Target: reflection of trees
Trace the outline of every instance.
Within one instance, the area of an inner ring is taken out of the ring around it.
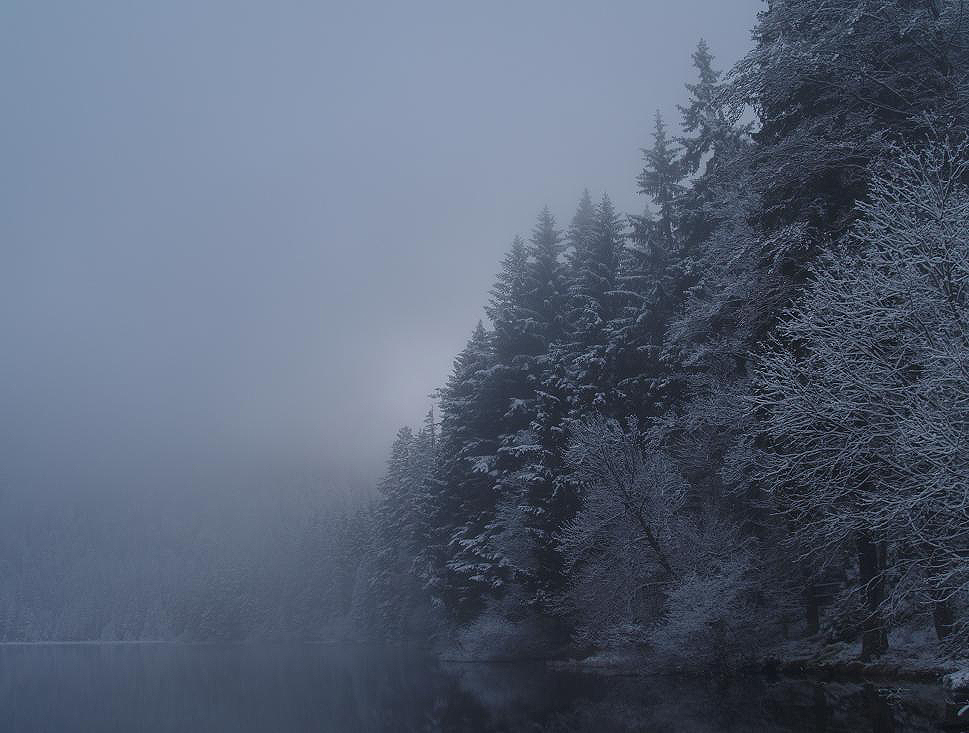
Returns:
[[[649,731],[653,733],[759,733],[778,731],[801,733],[820,731],[871,731],[875,733],[918,733],[935,729],[946,713],[943,695],[937,686],[912,685],[901,689],[882,689],[872,684],[828,683],[806,680],[752,678],[727,682],[695,678],[606,676],[576,672],[554,672],[538,665],[452,665],[443,670],[486,712],[491,727],[470,727],[466,730],[535,730],[557,732]]]
[[[528,731],[569,732],[648,731],[652,733],[836,733],[928,733],[946,718],[945,697],[938,686],[913,686],[888,692],[874,685],[755,678],[729,682],[691,678],[609,676],[551,670],[540,664],[443,665],[408,650],[360,646],[157,645],[151,646],[0,647],[0,730],[140,730],[149,733],[188,730],[223,731],[346,731],[350,733],[484,733]]]

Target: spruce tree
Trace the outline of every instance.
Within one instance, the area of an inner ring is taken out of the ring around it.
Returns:
[[[677,105],[681,116],[681,128],[685,134],[678,139],[683,151],[681,162],[685,175],[695,175],[703,168],[715,167],[721,158],[731,153],[737,130],[734,121],[735,114],[730,109],[726,86],[721,81],[721,72],[713,67],[714,58],[707,43],[701,39],[693,53],[693,64],[697,71],[696,82],[685,84],[689,94],[687,105]]]
[[[575,257],[570,286],[571,315],[569,319],[570,337],[558,359],[566,365],[563,373],[567,383],[559,386],[567,392],[573,417],[591,410],[610,410],[618,397],[611,388],[612,375],[609,371],[607,362],[608,336],[607,326],[617,313],[619,265],[625,238],[625,228],[608,195],[604,195],[592,213],[591,232],[584,244],[582,258]]]
[[[575,277],[586,268],[588,259],[591,253],[591,243],[595,233],[595,208],[589,190],[585,188],[571,222],[566,236],[568,273],[568,283],[567,288],[570,296],[576,295],[576,288]],[[567,318],[567,325],[571,325],[571,319]]]
[[[637,179],[640,193],[649,197],[658,212],[654,217],[648,209],[644,215],[632,218],[632,233],[630,245],[624,252],[620,264],[618,311],[608,326],[609,338],[608,353],[611,373],[615,375],[615,387],[623,402],[618,414],[649,417],[664,413],[671,396],[667,389],[671,374],[661,358],[663,337],[669,321],[681,301],[687,278],[676,255],[679,249],[679,226],[678,207],[683,194],[682,168],[676,149],[669,139],[661,116],[657,113],[652,147],[643,151],[644,167]]]
[[[505,507],[519,507],[525,530],[522,534],[496,522],[497,541],[509,557],[517,558],[513,570],[523,601],[535,611],[545,611],[549,596],[545,588],[557,562],[546,536],[553,531],[555,518],[548,513],[546,505],[554,493],[557,462],[549,430],[557,429],[561,407],[549,414],[547,398],[541,392],[553,366],[550,356],[565,333],[566,273],[562,257],[562,237],[547,206],[540,214],[530,240],[521,297],[506,313],[514,317],[514,323],[495,323],[499,358],[505,362],[498,370],[504,372],[508,408],[502,419],[503,429],[496,463],[498,489]],[[506,333],[519,337],[512,350],[506,342]],[[508,542],[519,546],[523,541],[527,546],[508,547]]]
[[[448,382],[438,393],[441,414],[439,462],[435,477],[437,484],[434,521],[443,551],[443,559],[433,591],[459,624],[467,622],[480,613],[488,599],[498,594],[507,580],[507,571],[491,540],[498,496],[495,485],[499,425],[504,410],[495,379],[496,358],[493,335],[479,322],[465,347],[455,360]]]
[[[643,149],[644,167],[637,179],[640,193],[650,198],[657,210],[656,218],[644,218],[640,224],[648,230],[642,236],[651,240],[652,245],[663,249],[670,254],[676,251],[676,243],[677,205],[684,189],[682,185],[683,167],[674,145],[668,136],[662,116],[658,110],[655,117],[652,148]]]
[[[432,413],[429,413],[421,430],[416,435],[410,427],[400,428],[393,444],[386,474],[380,484],[380,496],[375,512],[375,540],[377,544],[374,575],[372,579],[373,593],[379,604],[379,618],[385,638],[406,638],[421,633],[420,625],[426,621],[427,607],[426,581],[422,559],[432,544],[433,529],[432,525],[433,507],[430,482],[436,458],[436,433]]]

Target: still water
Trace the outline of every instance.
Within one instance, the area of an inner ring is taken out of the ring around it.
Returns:
[[[727,684],[709,681],[660,678],[606,677],[572,671],[553,671],[540,664],[443,664],[411,652],[364,647],[305,645],[35,645],[0,647],[0,729],[4,732],[210,732],[501,731],[641,731],[703,733],[794,731],[864,731],[902,733],[939,730],[955,714],[938,687],[911,685],[896,688],[796,680],[748,679]]]

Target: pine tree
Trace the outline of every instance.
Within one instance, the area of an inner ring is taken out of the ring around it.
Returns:
[[[407,638],[421,632],[417,627],[426,621],[427,613],[423,557],[432,545],[432,501],[430,480],[435,462],[436,438],[433,414],[429,413],[421,430],[415,435],[410,427],[400,428],[393,444],[386,474],[380,484],[380,497],[375,514],[376,568],[372,579],[373,593],[379,604],[379,617],[383,634],[388,638]]]
[[[701,39],[692,57],[697,73],[697,82],[685,85],[690,96],[686,105],[678,106],[681,116],[681,128],[686,134],[678,139],[683,151],[681,162],[684,174],[695,175],[703,168],[714,168],[723,157],[732,153],[736,142],[738,129],[735,125],[735,115],[728,106],[727,87],[721,81],[721,72],[713,68],[713,56],[706,42]]]
[[[591,243],[595,233],[595,208],[589,190],[585,189],[582,195],[568,230],[566,239],[568,268],[570,281],[568,286],[569,294],[574,296],[576,273],[582,272],[586,268],[588,259],[591,253]]]
[[[520,453],[522,443],[520,431],[526,430],[532,418],[529,403],[534,401],[535,390],[542,380],[542,370],[546,367],[548,348],[563,334],[564,270],[561,260],[561,234],[555,227],[555,221],[546,206],[540,215],[527,249],[516,239],[500,273],[489,312],[494,321],[499,388],[506,401],[507,409],[503,416],[502,444],[498,454],[508,459],[504,471],[515,471],[521,463],[512,457]]]
[[[633,217],[631,241],[620,262],[619,305],[615,316],[608,326],[610,371],[615,375],[615,387],[624,403],[617,415],[647,417],[663,413],[671,397],[667,389],[670,379],[669,368],[660,360],[663,337],[669,321],[682,300],[688,273],[684,273],[676,256],[679,250],[678,208],[683,192],[680,160],[674,147],[669,140],[661,116],[657,113],[652,147],[644,150],[644,169],[638,177],[640,193],[650,197],[657,210],[655,218],[648,210],[643,216]]]
[[[540,214],[530,242],[529,261],[526,269],[524,303],[529,323],[528,328],[535,337],[536,354],[546,353],[550,344],[559,339],[563,333],[564,287],[565,275],[562,260],[562,236],[549,209],[545,207]]]
[[[480,613],[488,599],[498,594],[507,581],[506,565],[493,546],[491,535],[498,497],[495,487],[498,432],[503,406],[496,388],[494,336],[479,322],[466,346],[456,359],[448,382],[438,393],[441,415],[440,458],[436,472],[436,498],[433,518],[443,551],[436,581],[430,589],[459,623],[467,622]]]
[[[763,198],[761,220],[770,231],[801,221],[820,235],[845,233],[851,224],[855,202],[865,195],[867,166],[882,154],[888,141],[917,141],[942,129],[957,135],[966,135],[966,70],[969,66],[969,23],[960,0],[945,0],[937,5],[920,0],[834,0],[820,4],[795,0],[774,0],[760,15],[753,36],[757,45],[738,65],[731,94],[736,101],[756,109],[760,124],[749,164],[757,173],[753,183]]]
[[[683,176],[681,160],[668,137],[665,124],[659,111],[656,112],[652,147],[643,150],[645,165],[637,180],[640,193],[649,197],[657,208],[657,218],[643,218],[640,225],[648,230],[642,234],[644,239],[649,239],[654,247],[662,248],[669,254],[676,252],[676,242],[677,204],[684,190],[681,183]]]
[[[707,45],[702,40],[693,55],[698,80],[686,85],[690,100],[680,108],[685,136],[680,139],[685,169],[694,176],[679,202],[680,238],[679,268],[682,273],[683,302],[668,325],[663,344],[663,358],[679,376],[682,393],[658,428],[668,449],[676,457],[683,473],[691,480],[695,503],[717,503],[724,494],[722,475],[724,459],[746,424],[745,398],[749,389],[744,362],[750,343],[744,325],[756,320],[758,309],[766,310],[776,306],[758,269],[757,247],[764,241],[750,225],[757,209],[757,198],[749,191],[750,174],[739,165],[749,146],[749,129],[736,124],[735,115],[729,109],[729,91],[712,65],[713,58]],[[745,506],[738,513],[750,510]]]
[[[546,533],[553,531],[544,504],[554,494],[555,458],[547,428],[552,429],[559,417],[547,414],[547,400],[541,389],[553,368],[550,356],[565,333],[566,273],[562,260],[562,237],[547,206],[540,214],[529,243],[523,290],[517,304],[507,312],[515,318],[514,323],[495,323],[498,358],[504,362],[498,369],[506,375],[504,385],[508,408],[502,419],[502,431],[496,464],[498,488],[504,507],[519,507],[523,513],[528,547],[509,547],[508,543],[521,544],[521,534],[501,525],[501,511],[495,523],[496,541],[510,558],[521,558],[518,562],[511,560],[516,581],[522,589],[525,603],[542,611],[548,595],[543,590],[546,578],[555,574],[547,565],[556,561],[547,551]],[[509,333],[521,337],[514,345],[515,354],[505,336]]]
[[[573,417],[589,410],[608,410],[619,397],[613,393],[607,359],[608,338],[607,327],[617,312],[617,293],[620,257],[625,240],[624,226],[607,194],[593,210],[588,235],[582,245],[582,255],[574,257],[570,281],[569,337],[559,350],[556,360],[562,364],[561,374],[548,387],[565,391]]]
[[[509,251],[505,256],[491,292],[491,298],[485,310],[497,330],[501,326],[504,330],[499,341],[511,354],[519,342],[510,330],[518,323],[517,310],[521,305],[524,291],[528,253],[524,240],[516,235]]]

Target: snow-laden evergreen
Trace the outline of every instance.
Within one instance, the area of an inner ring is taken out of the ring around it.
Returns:
[[[563,237],[547,208],[528,242],[517,238],[503,263],[487,309],[491,327],[479,325],[440,396],[442,420],[433,466],[410,507],[400,507],[389,493],[376,514],[430,521],[428,547],[412,550],[436,569],[416,592],[477,652],[542,644],[546,654],[565,644],[636,647],[677,666],[732,665],[798,637],[815,644],[857,642],[866,660],[887,652],[896,629],[932,631],[939,639],[938,653],[966,653],[969,592],[969,485],[964,468],[969,344],[965,339],[969,92],[969,20],[958,0],[834,0],[822,3],[774,0],[759,15],[752,49],[727,75],[718,71],[710,48],[701,41],[692,55],[697,77],[687,85],[678,135],[657,115],[637,181],[643,212],[622,218],[605,195],[597,203],[586,190]]]

